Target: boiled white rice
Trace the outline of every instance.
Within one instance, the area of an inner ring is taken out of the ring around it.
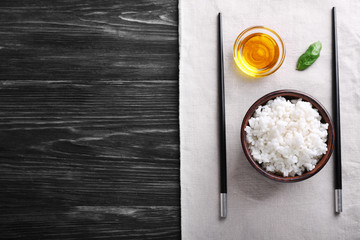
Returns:
[[[268,101],[265,105],[258,107],[253,115],[250,119],[248,125],[245,129],[246,133],[246,138],[252,157],[267,171],[280,174],[285,177],[290,176],[301,175],[306,171],[310,171],[314,169],[318,161],[327,151],[327,134],[328,123],[321,123],[321,117],[317,110],[308,102],[300,99],[288,101],[283,97],[277,97],[276,99]]]

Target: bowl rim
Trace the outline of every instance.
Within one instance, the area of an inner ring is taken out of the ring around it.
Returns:
[[[325,166],[332,154],[334,146],[334,140],[335,136],[333,124],[330,115],[325,108],[320,102],[310,95],[306,93],[300,91],[288,89],[284,89],[271,92],[258,99],[249,109],[245,115],[243,119],[241,126],[241,142],[244,153],[247,159],[254,168],[263,175],[273,180],[281,182],[295,182],[304,180],[309,178],[317,173]],[[279,96],[288,97],[287,99],[296,98],[300,98],[311,103],[313,107],[317,109],[322,118],[322,121],[328,123],[328,139],[327,141],[328,149],[324,156],[319,160],[314,169],[303,174],[299,176],[289,177],[285,177],[268,172],[259,165],[252,157],[246,139],[246,135],[245,128],[248,124],[249,120],[252,116],[258,106],[266,104],[269,101]]]
[[[248,27],[239,34],[236,39],[233,46],[233,56],[235,63],[246,75],[257,78],[264,77],[268,76],[276,72],[282,65],[285,59],[286,53],[286,48],[284,43],[282,39],[277,32],[270,28],[264,26],[258,25],[256,26]],[[279,57],[279,61],[277,66],[271,70],[270,71],[259,74],[250,72],[242,66],[237,56],[236,50],[242,39],[241,38],[247,33],[251,31],[258,29],[268,31],[275,35],[278,39],[280,43],[282,51],[282,55]]]

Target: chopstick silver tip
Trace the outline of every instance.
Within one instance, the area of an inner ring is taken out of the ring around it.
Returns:
[[[226,218],[227,216],[227,193],[220,193],[220,217],[222,218]]]
[[[339,214],[342,212],[342,189],[335,189],[335,212]]]

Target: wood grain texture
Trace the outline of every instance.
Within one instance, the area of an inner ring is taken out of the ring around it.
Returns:
[[[108,0],[74,0],[50,1],[2,0],[0,4],[0,182],[0,238],[11,239],[180,239],[178,94],[178,63],[177,0],[120,1]]]

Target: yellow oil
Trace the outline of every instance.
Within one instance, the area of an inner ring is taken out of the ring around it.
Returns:
[[[267,34],[261,33],[255,33],[246,37],[238,47],[236,50],[237,56],[240,61],[238,62],[244,67],[253,73],[257,73],[264,72],[271,68],[275,65],[278,60],[279,56],[279,47],[276,42],[272,37]]]

